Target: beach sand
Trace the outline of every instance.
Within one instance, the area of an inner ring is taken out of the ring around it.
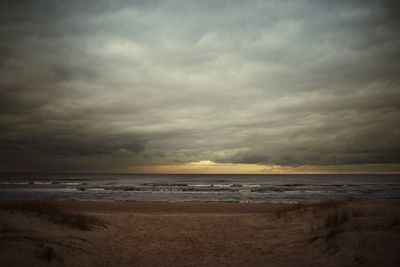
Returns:
[[[400,202],[351,200],[347,201],[334,201],[312,204],[282,204],[196,203],[180,202],[176,203],[120,201],[18,201],[0,202],[0,265],[4,267],[13,266],[227,266],[400,266]]]

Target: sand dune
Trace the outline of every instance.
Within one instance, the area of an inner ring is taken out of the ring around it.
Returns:
[[[209,203],[183,203],[100,201],[4,202],[0,202],[0,266],[217,266],[400,266],[400,202],[375,202],[358,200],[354,201],[337,202],[333,201],[314,204],[265,204]]]

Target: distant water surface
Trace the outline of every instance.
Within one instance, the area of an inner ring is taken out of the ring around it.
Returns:
[[[312,202],[330,199],[337,199],[350,197],[378,199],[400,199],[400,175],[394,174],[340,175],[182,175],[121,174],[0,174],[0,199],[66,199],[89,200],[139,200],[162,201],[209,201],[290,203],[295,202]]]

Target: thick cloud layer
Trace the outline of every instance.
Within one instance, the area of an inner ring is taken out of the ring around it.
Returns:
[[[0,6],[0,136],[1,170],[80,171],[119,171],[133,166],[181,163],[204,160],[225,163],[296,165],[400,164],[400,33],[400,6],[397,1],[372,0],[334,1],[295,0],[289,1],[62,1],[42,0],[38,1],[1,1]]]

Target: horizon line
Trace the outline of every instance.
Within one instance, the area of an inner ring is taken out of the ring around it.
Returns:
[[[7,174],[77,174],[75,175],[82,174],[88,174],[93,175],[97,174],[116,175],[258,175],[262,176],[275,175],[356,175],[381,174],[400,175],[400,172],[340,172],[306,173],[161,173],[127,172],[40,172],[34,171],[32,172],[28,171],[26,172],[0,172],[0,175]]]

